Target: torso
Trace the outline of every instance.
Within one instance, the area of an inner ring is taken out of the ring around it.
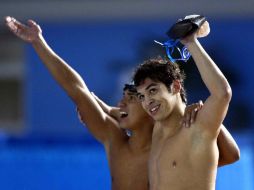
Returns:
[[[131,150],[127,140],[121,143],[117,142],[117,143],[112,142],[109,146],[105,147],[108,159],[110,169],[111,173],[112,185],[112,190],[149,190],[148,183],[148,161],[150,149],[150,144],[148,149],[144,151],[140,151],[134,152]]]
[[[198,130],[198,126],[192,126],[189,128],[180,128],[178,132],[174,136],[170,137],[163,132],[161,128],[154,128],[152,145],[149,163],[149,170],[150,190],[166,190],[168,189],[173,190],[213,190],[215,187],[215,182],[218,159],[218,150],[216,142],[216,139],[208,139],[203,137]]]

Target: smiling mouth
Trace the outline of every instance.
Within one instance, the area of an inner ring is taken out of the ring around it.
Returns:
[[[124,118],[126,118],[128,115],[128,113],[124,112],[120,112],[121,116],[119,117]]]
[[[160,106],[161,105],[158,105],[150,109],[149,108],[149,112],[153,115],[156,114]]]

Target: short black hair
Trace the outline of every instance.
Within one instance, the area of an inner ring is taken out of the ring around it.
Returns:
[[[187,104],[186,92],[184,88],[184,82],[185,76],[184,72],[180,70],[179,66],[175,63],[173,63],[169,60],[167,58],[157,57],[159,58],[155,58],[144,61],[143,63],[138,66],[134,73],[133,78],[134,85],[137,87],[138,86],[147,78],[149,78],[155,81],[161,82],[166,85],[166,86],[170,92],[170,87],[174,80],[179,80],[181,84],[182,87],[180,91],[181,98],[183,102]]]
[[[133,93],[137,93],[136,86],[133,84],[125,84],[123,90],[124,91],[128,90],[129,91]]]

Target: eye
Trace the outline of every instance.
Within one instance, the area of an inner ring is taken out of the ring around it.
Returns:
[[[137,95],[139,101],[142,101],[140,102],[144,101],[144,95],[140,94]]]
[[[149,94],[153,95],[157,93],[157,89],[156,88],[152,88],[149,90]]]
[[[136,97],[134,95],[130,95],[128,98],[128,101],[132,101],[136,100]]]

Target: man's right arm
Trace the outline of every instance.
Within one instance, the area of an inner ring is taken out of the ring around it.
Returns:
[[[210,95],[206,100],[203,107],[199,112],[197,116],[196,123],[204,133],[203,133],[212,138],[216,138],[219,133],[221,124],[224,119],[228,109],[229,103],[231,99],[232,94],[230,85],[228,84],[227,80],[223,74],[204,49],[201,45],[197,39],[198,32],[189,36],[181,41],[186,45],[192,56],[200,73],[202,79],[209,91]],[[210,30],[208,23],[207,24],[207,31]]]
[[[39,26],[33,21],[29,20],[27,26],[22,24],[14,19],[10,17],[6,17],[6,24],[12,32],[20,38],[27,42],[31,43],[36,52],[44,64],[55,79],[59,84],[62,87],[77,106],[82,119],[86,124],[88,128],[98,141],[105,143],[111,137],[112,133],[120,136],[123,133],[116,127],[118,123],[104,112],[91,94],[81,76],[62,59],[50,48],[42,36],[42,32]]]

